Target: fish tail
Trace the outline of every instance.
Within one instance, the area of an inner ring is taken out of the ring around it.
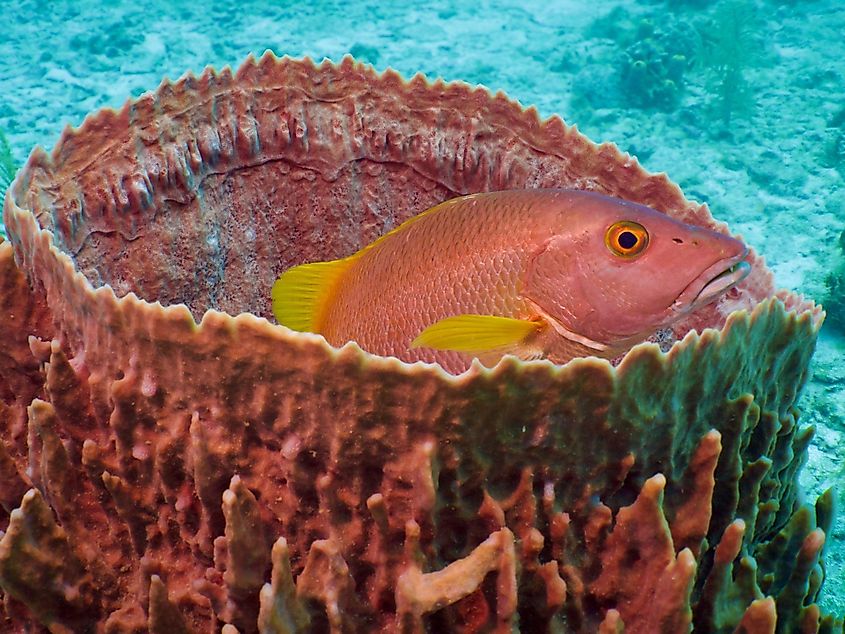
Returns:
[[[280,324],[297,331],[319,333],[323,323],[323,315],[335,292],[337,282],[350,265],[350,257],[338,260],[310,263],[293,267],[285,271],[274,283],[271,291],[272,309],[274,316]]]

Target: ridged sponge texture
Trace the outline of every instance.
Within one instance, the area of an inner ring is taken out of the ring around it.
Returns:
[[[45,626],[54,631],[424,632],[464,631],[537,632],[832,631],[843,626],[812,605],[823,581],[822,550],[831,515],[829,495],[802,506],[796,481],[813,430],[799,426],[796,407],[823,315],[810,301],[774,290],[762,261],[739,291],[680,328],[668,354],[652,343],[636,347],[616,365],[590,357],[561,366],[506,358],[492,370],[477,366],[457,377],[431,366],[371,356],[352,343],[334,350],[319,336],[293,332],[266,321],[268,290],[276,274],[294,263],[346,255],[407,217],[452,194],[512,187],[555,186],[594,189],[645,203],[689,221],[726,230],[662,176],[650,176],[612,146],[596,146],[555,118],[541,123],[535,113],[480,89],[376,73],[347,59],[338,66],[263,57],[236,72],[185,78],[114,112],[98,113],[64,136],[51,157],[36,150],[6,199],[5,218],[13,248],[0,243],[3,307],[26,312],[0,341],[0,491],[2,616],[13,630]]]

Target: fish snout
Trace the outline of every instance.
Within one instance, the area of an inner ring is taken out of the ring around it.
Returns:
[[[737,257],[743,259],[747,255],[748,249],[744,242],[732,236],[723,234],[712,230],[699,227],[695,227],[684,233],[676,233],[670,240],[676,245],[697,248],[708,248],[713,250],[717,259],[725,259]]]
[[[720,240],[717,248],[711,251],[713,263],[702,271],[684,290],[675,301],[675,307],[685,313],[693,311],[715,300],[744,279],[751,271],[751,265],[745,260],[749,251],[748,247],[741,241],[729,236],[720,236],[724,240]]]
[[[748,247],[744,242],[731,236],[720,235],[720,253],[724,259],[731,259],[744,260],[748,253]]]

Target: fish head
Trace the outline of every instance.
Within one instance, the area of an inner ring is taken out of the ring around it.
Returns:
[[[560,333],[597,350],[633,344],[718,298],[749,274],[750,266],[744,259],[748,251],[741,240],[709,229],[685,223],[642,205],[596,194],[577,192],[567,199],[562,229],[546,241],[530,260],[524,288],[524,295]]]

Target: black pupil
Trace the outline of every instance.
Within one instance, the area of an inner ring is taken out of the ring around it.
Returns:
[[[620,246],[624,249],[631,249],[637,244],[638,240],[637,236],[633,233],[629,231],[625,231],[619,234],[618,241]]]

